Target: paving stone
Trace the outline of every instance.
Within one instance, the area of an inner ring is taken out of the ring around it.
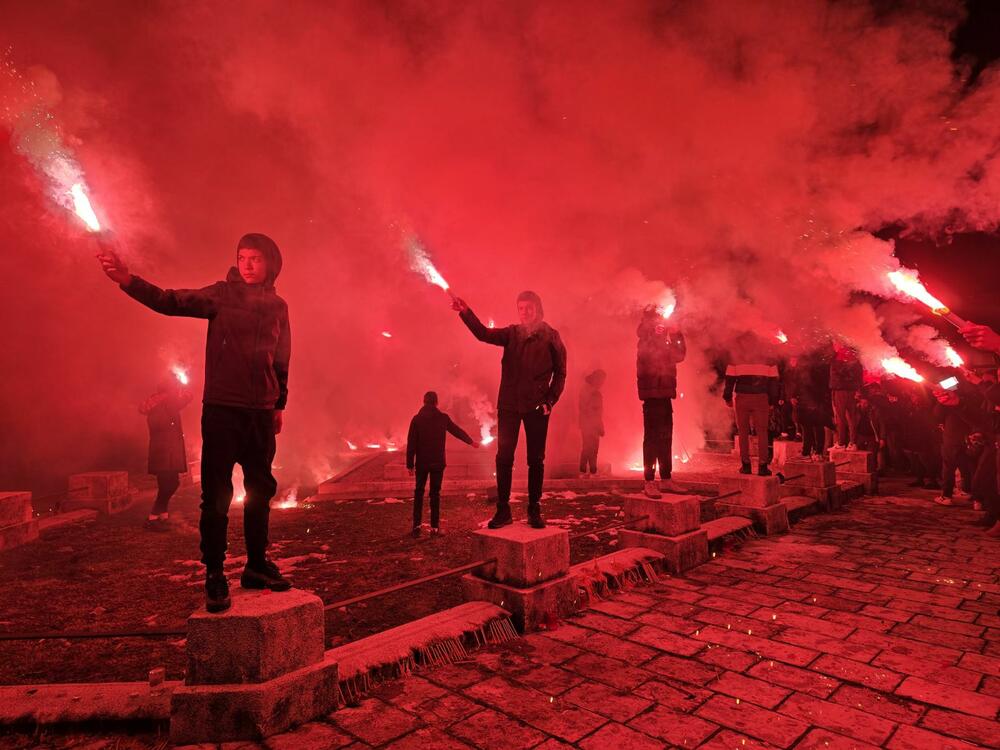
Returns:
[[[878,647],[855,643],[807,630],[796,628],[787,628],[781,633],[775,639],[804,648],[811,649],[813,653],[821,653],[834,654],[866,662],[874,658],[880,652]],[[855,631],[852,636],[861,631]]]
[[[980,692],[997,697],[1000,697],[1000,677],[990,676],[985,676],[979,689]]]
[[[806,666],[819,655],[818,651],[762,638],[738,631],[728,631],[718,627],[710,626],[700,631],[695,638],[758,654],[762,657],[782,661],[798,666]]]
[[[557,707],[543,693],[523,687],[501,677],[496,677],[468,688],[466,695],[488,705],[549,734],[572,743],[592,732],[608,720],[584,709],[576,708],[563,703]]]
[[[901,725],[890,740],[885,746],[889,750],[980,750],[979,746],[933,732],[908,725]]]
[[[757,656],[747,652],[716,645],[710,644],[697,657],[701,662],[735,672],[742,672],[758,662]]]
[[[986,628],[980,623],[969,623],[919,614],[913,617],[909,624],[913,626],[920,626],[948,633],[962,635],[978,639],[984,632]]]
[[[530,659],[539,663],[556,665],[578,656],[584,652],[580,649],[538,633],[523,636],[516,645],[521,653]]]
[[[696,623],[692,623],[687,617],[681,617],[670,615],[659,611],[653,610],[651,611],[646,611],[635,618],[636,622],[646,625],[650,625],[665,630],[685,635],[689,635],[695,631],[700,626]]]
[[[793,717],[812,725],[876,745],[881,745],[891,734],[896,724],[892,722],[838,703],[826,701],[802,694],[793,694],[777,709],[782,713]]]
[[[848,612],[833,611],[823,617],[827,620],[855,628],[861,628],[878,632],[887,632],[896,624],[896,620]]]
[[[917,677],[907,677],[896,690],[896,694],[958,711],[967,714],[989,718],[994,718],[1000,709],[1000,699],[972,691],[945,685]]]
[[[476,747],[500,750],[519,750],[536,745],[545,739],[545,735],[537,730],[496,711],[485,709],[451,726],[448,731],[451,735],[468,742]]]
[[[620,596],[613,600],[598,601],[591,605],[590,610],[625,619],[631,619],[648,611],[649,607],[657,600],[646,597],[647,604],[638,604],[624,600],[624,596]]]
[[[701,623],[718,626],[727,630],[733,630],[745,632],[749,635],[756,635],[757,637],[772,638],[784,628],[770,620],[766,621],[755,619],[751,617],[744,617],[714,610],[704,609],[691,617]]]
[[[797,719],[771,711],[741,700],[716,695],[696,710],[695,714],[705,719],[765,741],[782,748],[788,748],[807,731],[808,725]]]
[[[584,631],[590,634],[585,639],[575,645],[584,650],[611,658],[623,660],[634,665],[639,665],[654,657],[660,652],[655,649],[598,632],[590,631]],[[558,633],[562,628],[553,632],[553,634]]]
[[[726,729],[722,729],[700,746],[697,750],[772,750],[774,746],[757,740],[751,737]]]
[[[618,750],[660,750],[663,743],[647,735],[618,723],[612,722],[602,727],[595,733],[576,744],[584,750],[607,750],[612,747]]]
[[[950,647],[970,651],[982,649],[984,642],[981,638],[962,635],[951,632],[946,633],[923,626],[916,625],[911,623],[899,623],[892,629],[891,634],[931,644],[945,644]]]
[[[689,713],[713,695],[711,691],[688,684],[676,683],[668,683],[654,679],[645,683],[634,690],[634,694],[680,712]]]
[[[648,625],[644,625],[626,637],[630,641],[634,641],[658,650],[685,656],[692,656],[705,649],[705,644],[693,639]]]
[[[939,683],[969,690],[975,690],[983,677],[980,673],[952,666],[950,660],[943,660],[935,657],[916,654],[899,653],[893,650],[885,650],[871,661],[872,666],[881,666],[907,675],[930,678]]]
[[[589,683],[577,687],[560,696],[560,700],[581,707],[618,722],[626,722],[648,708],[653,701],[638,696],[631,691],[621,691],[602,684]]]
[[[915,724],[925,712],[925,707],[921,704],[901,697],[879,692],[866,688],[853,685],[844,685],[830,697],[831,701],[875,715],[896,723]]]
[[[422,704],[447,694],[445,689],[417,676],[411,676],[410,678],[389,683],[382,687],[373,697],[377,697],[395,706],[412,712]]]
[[[820,728],[812,729],[795,747],[795,750],[878,750],[878,746],[860,742],[855,739]]]
[[[838,639],[846,638],[855,628],[851,626],[844,625],[814,617],[797,614],[788,611],[769,608],[761,608],[751,614],[752,618],[769,623],[773,623],[783,626],[788,626],[826,635]]]
[[[886,692],[891,692],[903,679],[903,675],[891,671],[884,668],[875,667],[838,656],[829,654],[825,654],[811,664],[810,668],[844,681],[857,683]]]
[[[928,616],[965,622],[974,622],[979,613],[962,609],[958,609],[953,606],[939,606],[922,602],[910,601],[906,599],[891,599],[883,609],[899,613],[901,617],[909,615],[905,622],[912,618],[916,614],[924,614]]]
[[[653,708],[630,721],[627,726],[679,747],[695,747],[718,729],[716,724],[694,716],[676,711],[661,705],[655,705]]]
[[[820,698],[825,698],[835,691],[840,684],[837,680],[825,675],[772,660],[762,660],[747,672],[750,676],[781,686],[793,691],[805,693]]]
[[[631,689],[641,684],[650,678],[650,672],[632,667],[621,661],[594,654],[585,653],[563,664],[563,668],[574,672],[594,681],[605,683],[614,688],[626,690]]]
[[[351,736],[324,722],[309,722],[295,730],[269,738],[266,742],[266,746],[271,750],[322,750],[345,747],[354,741]]]
[[[722,671],[693,660],[666,654],[644,665],[647,670],[666,677],[683,682],[703,685],[716,677]]]
[[[640,626],[635,622],[594,612],[589,611],[571,619],[574,625],[588,628],[618,637],[624,636],[636,630]]]
[[[419,714],[424,721],[433,726],[446,726],[470,716],[481,709],[480,705],[461,696],[453,694],[447,694],[439,698],[433,699],[421,705],[419,709]]]
[[[452,737],[437,728],[429,727],[411,733],[384,746],[385,750],[425,750],[430,747],[436,750],[468,750],[473,746]]]
[[[984,673],[989,675],[1000,676],[1000,657],[985,656],[977,653],[964,653],[957,664],[963,668]]]
[[[922,728],[961,738],[968,741],[989,747],[1000,745],[1000,726],[994,718],[982,718],[940,709],[930,708],[919,724]]]
[[[909,611],[874,605],[865,605],[861,611],[863,615],[896,622],[908,622],[913,616],[912,611]]]
[[[424,723],[418,718],[377,699],[366,699],[357,708],[342,708],[328,715],[328,719],[345,731],[371,745],[379,745],[390,741],[421,727]]]

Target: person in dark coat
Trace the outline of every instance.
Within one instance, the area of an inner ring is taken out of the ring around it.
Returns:
[[[172,380],[165,380],[154,393],[140,405],[139,412],[146,416],[149,430],[148,472],[156,477],[158,490],[147,520],[147,528],[155,530],[165,529],[169,517],[168,502],[180,485],[180,474],[188,472],[183,430],[180,412],[193,399],[190,390],[180,383]]]
[[[645,494],[650,497],[659,497],[661,487],[673,492],[680,490],[672,481],[672,444],[673,410],[672,401],[677,395],[677,364],[683,361],[686,355],[686,344],[682,332],[667,324],[656,306],[647,306],[637,329],[637,388],[643,411],[643,455]],[[662,485],[657,485],[654,478],[658,464]]]
[[[528,524],[535,528],[544,528],[540,504],[544,478],[544,459],[549,417],[565,386],[567,361],[566,349],[557,331],[545,322],[541,298],[533,291],[524,291],[517,298],[519,323],[496,329],[486,327],[463,300],[454,297],[453,306],[474,336],[480,341],[502,347],[501,378],[498,397],[497,512],[488,524],[491,529],[511,524],[510,497],[514,456],[521,426],[523,422],[527,447],[528,477]]]
[[[598,456],[600,439],[605,434],[603,418],[603,398],[601,390],[606,380],[605,370],[597,369],[584,378],[585,384],[580,393],[578,403],[578,419],[582,441],[580,464],[580,477],[595,476],[598,471]]]
[[[837,430],[837,447],[846,447],[851,450],[857,450],[857,432],[860,415],[857,400],[863,384],[863,368],[854,349],[839,342],[834,342],[834,358],[830,366],[830,388],[835,422]]]
[[[807,356],[791,358],[785,371],[785,395],[792,407],[802,435],[801,457],[817,461],[822,460],[824,448],[825,405],[829,398],[829,393],[813,359]]]
[[[941,431],[941,495],[934,499],[937,504],[947,506],[953,505],[956,471],[961,475],[963,491],[967,494],[972,494],[972,465],[967,450],[967,438],[979,428],[983,412],[974,393],[970,390],[964,388],[961,394],[956,390],[948,390],[938,387],[933,390],[933,394],[938,403],[935,412]]]
[[[431,535],[441,534],[439,520],[440,494],[446,462],[446,434],[450,434],[473,447],[479,446],[468,434],[454,423],[447,414],[438,409],[438,397],[436,392],[430,391],[424,395],[422,408],[412,419],[409,427],[406,450],[406,466],[412,477],[415,472],[416,482],[414,494],[413,525],[412,536],[418,537],[421,529],[423,496],[428,477],[430,478],[430,517]]]
[[[276,243],[264,234],[245,234],[237,244],[236,263],[224,280],[200,289],[164,290],[129,272],[127,265],[105,244],[98,256],[106,274],[130,296],[155,311],[165,315],[208,319],[205,382],[202,418],[202,497],[200,525],[202,561],[206,566],[206,607],[214,613],[230,607],[229,586],[222,569],[227,545],[228,511],[233,497],[232,474],[236,462],[242,466],[247,494],[244,509],[244,529],[248,559],[240,580],[244,588],[287,590],[292,585],[266,556],[268,544],[269,503],[278,488],[271,469],[286,402],[291,343],[287,304],[275,291],[274,283],[282,268],[282,258]]]

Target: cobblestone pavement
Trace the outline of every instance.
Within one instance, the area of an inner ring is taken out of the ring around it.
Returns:
[[[999,543],[970,526],[971,511],[936,507],[925,497],[875,497],[851,503],[845,512],[806,518],[785,535],[748,543],[687,574],[615,596],[544,634],[533,634],[507,646],[476,653],[467,662],[429,670],[382,686],[356,707],[346,708],[266,743],[272,750],[324,748],[490,748],[568,748],[631,750],[671,747],[735,750],[758,748],[871,748],[916,749],[1000,747],[1000,589],[997,566]],[[226,750],[260,746],[235,743],[221,746]]]

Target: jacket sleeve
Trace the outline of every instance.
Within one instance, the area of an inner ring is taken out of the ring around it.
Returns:
[[[476,445],[470,435],[452,421],[449,416],[447,426],[447,431],[455,437],[472,446]]]
[[[275,357],[273,365],[279,389],[279,395],[274,408],[279,411],[286,407],[288,395],[288,379],[291,350],[291,340],[290,325],[286,309],[283,318],[275,353]]]
[[[467,309],[459,315],[462,320],[477,339],[483,342],[499,346],[505,346],[508,344],[510,335],[510,327],[495,329],[489,328],[482,323],[471,309]]]
[[[216,314],[219,289],[219,283],[199,289],[162,289],[133,274],[129,283],[121,286],[122,290],[134,299],[153,310],[164,315],[211,319]]]
[[[723,395],[724,401],[728,403],[732,401],[734,389],[736,384],[736,376],[727,373],[725,376],[725,383]]]
[[[676,334],[676,340],[672,335],[670,340],[672,349],[671,356],[673,363],[680,363],[684,361],[686,356],[686,344],[684,336],[679,330]]]
[[[414,464],[417,447],[417,439],[416,418],[414,417],[411,421],[408,431],[406,450],[406,465],[408,470],[414,468]]]
[[[558,401],[564,389],[567,375],[567,351],[558,333],[553,330],[553,337],[550,343],[552,351],[553,373],[549,389],[546,398],[546,402],[550,408]]]

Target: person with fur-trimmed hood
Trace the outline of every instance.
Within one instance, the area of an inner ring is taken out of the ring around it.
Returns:
[[[206,567],[206,608],[211,612],[223,611],[232,605],[223,566],[227,545],[228,512],[233,496],[232,473],[236,462],[242,466],[246,491],[244,510],[244,530],[248,560],[239,581],[244,588],[284,591],[292,586],[267,556],[270,501],[278,487],[271,470],[276,448],[275,436],[281,431],[286,402],[291,343],[287,304],[275,291],[275,281],[282,268],[282,258],[276,243],[264,234],[245,234],[237,244],[235,263],[224,280],[200,289],[162,289],[129,272],[126,263],[103,241],[98,258],[107,276],[132,298],[162,315],[208,319],[202,423],[202,496],[200,526],[202,561]]]
[[[515,451],[522,423],[525,431],[528,468],[528,524],[535,528],[544,528],[540,505],[544,478],[544,459],[549,417],[565,386],[567,361],[566,349],[557,331],[545,322],[541,298],[534,291],[523,291],[517,298],[519,323],[500,328],[490,328],[484,325],[461,298],[453,297],[453,307],[477,340],[503,348],[501,380],[498,397],[497,497],[496,513],[488,524],[490,528],[500,528],[513,522],[510,509],[510,496]]]
[[[682,333],[667,323],[656,306],[650,304],[644,311],[637,329],[637,382],[638,396],[642,402],[644,431],[643,440],[644,490],[646,495],[652,498],[660,497],[660,487],[672,492],[680,491],[672,479],[672,444],[673,410],[672,401],[677,395],[677,364],[683,361],[686,355],[686,343]],[[659,469],[661,484],[655,482],[657,465]]]

